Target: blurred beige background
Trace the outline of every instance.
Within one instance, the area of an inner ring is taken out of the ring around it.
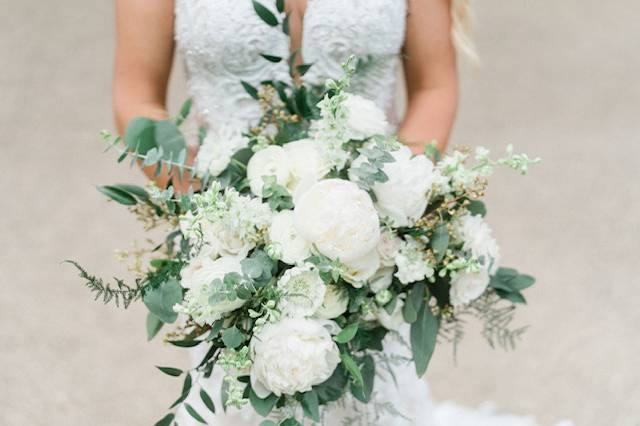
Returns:
[[[471,328],[454,365],[449,345],[440,347],[427,375],[435,397],[473,406],[490,399],[503,411],[534,414],[544,426],[565,417],[582,426],[640,425],[640,324],[638,263],[640,248],[640,103],[639,4],[633,0],[483,1],[477,5],[479,48],[484,62],[481,68],[463,67],[462,105],[453,143],[487,146],[499,151],[509,143],[545,159],[526,179],[507,173],[497,174],[489,191],[490,220],[502,245],[505,262],[538,276],[538,285],[529,292],[530,306],[520,310],[518,322],[532,326],[516,352],[492,351]],[[92,185],[141,180],[139,173],[115,164],[114,154],[103,154],[98,130],[111,127],[110,82],[113,41],[112,1],[82,1],[0,0],[0,173],[5,187],[1,198],[0,301],[0,425],[149,425],[156,421],[179,392],[180,384],[155,370],[154,365],[186,366],[186,354],[157,342],[145,343],[144,308],[139,305],[125,312],[93,302],[72,269],[59,263],[66,258],[76,259],[101,276],[123,271],[112,252],[144,237],[132,216],[96,192]],[[184,99],[180,65],[172,87],[173,108]]]

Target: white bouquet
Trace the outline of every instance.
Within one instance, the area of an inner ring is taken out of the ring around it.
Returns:
[[[140,298],[149,310],[147,329],[151,339],[164,324],[180,324],[165,339],[178,347],[207,346],[206,356],[191,372],[162,366],[161,371],[173,376],[185,375],[183,393],[171,408],[180,407],[190,393],[193,374],[211,375],[214,368],[223,368],[226,374],[221,391],[224,407],[241,407],[249,402],[265,420],[264,425],[299,425],[302,420],[294,412],[318,422],[322,407],[350,393],[362,403],[370,402],[378,365],[375,354],[384,351],[383,338],[408,323],[413,360],[418,376],[425,373],[439,336],[457,341],[461,334],[461,316],[475,315],[484,325],[484,334],[491,345],[511,346],[522,330],[509,328],[513,304],[526,302],[521,292],[535,282],[531,277],[500,266],[500,251],[484,218],[486,211],[481,199],[494,166],[503,164],[524,174],[534,161],[509,149],[506,157],[492,162],[486,149],[458,149],[443,159],[431,143],[416,157],[391,134],[384,114],[373,102],[348,92],[350,79],[355,70],[352,59],[345,64],[345,77],[320,88],[267,80],[260,88],[241,83],[265,112],[259,124],[243,133],[223,128],[202,136],[203,145],[194,166],[185,165],[185,143],[178,126],[189,113],[189,102],[175,121],[154,121],[142,117],[131,122],[123,139],[104,136],[122,150],[121,161],[128,156],[147,165],[189,170],[200,183],[200,190],[177,196],[171,188],[113,185],[98,188],[113,200],[128,206],[150,229],[161,226],[169,230],[164,240],[152,251],[148,269],[143,269],[139,252],[135,267],[138,277],[134,286],[120,281],[110,287],[74,263],[98,298],[127,305]],[[206,406],[215,411],[213,399],[203,390],[199,393]],[[186,409],[198,421],[203,417],[188,403]],[[158,424],[170,424],[175,416],[170,412]],[[292,67],[292,72],[304,73],[308,66]]]

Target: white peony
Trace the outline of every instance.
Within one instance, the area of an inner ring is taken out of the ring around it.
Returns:
[[[389,330],[397,330],[405,323],[402,311],[404,304],[404,300],[397,298],[395,306],[393,311],[390,315],[384,308],[378,308],[376,314],[377,318],[381,325]]]
[[[314,316],[321,319],[335,319],[347,311],[349,299],[347,290],[334,285],[328,285],[326,289],[324,300],[320,308],[316,311]]]
[[[217,176],[226,169],[233,155],[240,150],[248,146],[248,140],[237,130],[232,126],[219,126],[221,127],[209,129],[198,151],[195,162],[196,175],[202,176],[208,173],[212,176]]]
[[[258,197],[262,197],[264,184],[263,177],[270,176],[275,176],[277,184],[284,186],[288,181],[290,173],[289,164],[287,154],[282,147],[271,145],[255,153],[248,162],[247,169],[247,175],[252,193]]]
[[[378,270],[369,280],[369,286],[372,292],[377,293],[381,291],[389,288],[392,283],[393,279],[394,267],[383,267]]]
[[[272,243],[275,243],[280,251],[282,261],[290,265],[294,265],[300,263],[310,256],[310,244],[298,234],[293,224],[293,212],[290,210],[285,210],[276,214],[273,218],[269,231],[269,238]]]
[[[220,292],[220,282],[213,282],[219,280],[223,280],[225,275],[232,272],[241,273],[240,259],[233,257],[222,257],[214,261],[207,257],[198,258],[192,270],[188,271],[182,277],[181,285],[189,289],[186,294],[182,305],[176,305],[173,309],[177,312],[189,315],[200,325],[211,324],[221,318],[226,313],[242,307],[246,301],[238,298],[231,300],[226,299],[215,303],[211,303],[211,296]]]
[[[466,304],[476,299],[482,295],[488,286],[490,281],[489,272],[485,269],[481,269],[477,272],[459,272],[451,282],[450,297],[451,304],[455,307],[458,307]]]
[[[325,176],[329,171],[324,159],[321,147],[318,141],[309,139],[305,139],[288,143],[284,145],[284,149],[287,155],[290,173],[285,186],[291,194],[295,203],[306,191]]]
[[[433,276],[435,272],[433,266],[428,261],[425,255],[426,246],[421,242],[410,238],[404,243],[395,259],[398,270],[395,276],[404,284],[420,281]]]
[[[376,197],[376,207],[382,216],[386,216],[392,219],[395,227],[409,226],[422,217],[428,203],[428,195],[436,180],[433,163],[424,155],[412,157],[410,149],[403,145],[399,150],[390,153],[396,161],[384,165],[383,171],[389,177],[385,183],[377,182],[373,185],[372,189]]]
[[[250,351],[253,363],[250,376],[252,388],[259,398],[266,398],[271,392],[277,396],[286,395],[293,395],[297,392],[306,392],[311,390],[313,386],[324,382],[332,375],[340,360],[339,350],[328,330],[324,326],[322,320],[285,318],[278,323],[265,325],[252,339],[250,343]]]
[[[342,278],[357,288],[362,287],[368,279],[369,280],[376,272],[380,266],[380,258],[377,250],[372,250],[371,252],[361,258],[349,262],[345,262],[346,271],[342,274]]]
[[[372,101],[357,95],[350,94],[346,94],[343,106],[347,111],[346,134],[348,139],[362,140],[377,135],[383,135],[387,133],[389,126],[385,113]]]
[[[339,260],[346,263],[360,259],[371,252],[378,244],[380,236],[379,221],[377,213],[368,194],[353,183],[345,180],[337,179],[329,179],[318,182],[305,193],[300,199],[294,210],[294,224],[299,234],[310,243],[315,245],[321,253],[330,258]]]
[[[314,265],[307,264],[300,267],[294,267],[285,271],[281,278],[277,281],[277,288],[281,293],[281,297],[278,303],[279,310],[285,315],[290,317],[299,318],[307,317],[313,315],[320,307],[324,300],[326,287]]]
[[[456,230],[460,237],[464,241],[463,249],[471,252],[474,257],[483,260],[485,266],[491,275],[495,273],[499,267],[500,257],[499,247],[495,239],[493,238],[491,229],[481,215],[464,215],[456,224]]]

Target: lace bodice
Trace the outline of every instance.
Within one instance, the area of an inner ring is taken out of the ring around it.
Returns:
[[[287,58],[290,50],[288,37],[277,27],[270,27],[260,20],[253,8],[251,0],[176,0],[176,20],[175,33],[178,48],[184,58],[188,79],[188,89],[202,123],[212,128],[219,123],[235,123],[244,128],[258,120],[260,113],[258,105],[244,90],[240,83],[241,79],[255,86],[267,79],[290,80],[287,63],[271,63],[261,57],[262,53]],[[341,64],[353,53],[364,65],[353,81],[351,90],[373,100],[390,114],[390,120],[395,121],[392,112],[399,55],[404,39],[406,12],[406,0],[308,0],[303,26],[301,53],[305,63],[314,64],[303,79],[310,84],[323,84],[327,78],[339,78],[342,74]],[[261,3],[276,13],[275,0],[262,0]]]

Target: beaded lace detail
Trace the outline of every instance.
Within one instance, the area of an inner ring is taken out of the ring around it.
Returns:
[[[240,80],[256,85],[267,79],[291,80],[286,62],[272,63],[261,57],[261,53],[284,57],[289,55],[289,38],[277,27],[270,27],[260,20],[253,8],[251,0],[176,0],[176,17],[175,34],[178,48],[183,56],[187,73],[189,94],[193,99],[200,122],[210,127],[220,124],[237,124],[238,128],[244,128],[260,119],[259,105],[243,90]],[[349,55],[353,54],[361,60],[361,70],[354,79],[351,91],[373,100],[383,109],[391,111],[395,93],[397,68],[404,39],[406,12],[406,0],[309,0],[304,19],[301,52],[305,62],[314,64],[303,79],[310,84],[323,84],[327,78],[341,78],[342,72],[341,65]],[[275,0],[262,0],[261,3],[276,13]]]

